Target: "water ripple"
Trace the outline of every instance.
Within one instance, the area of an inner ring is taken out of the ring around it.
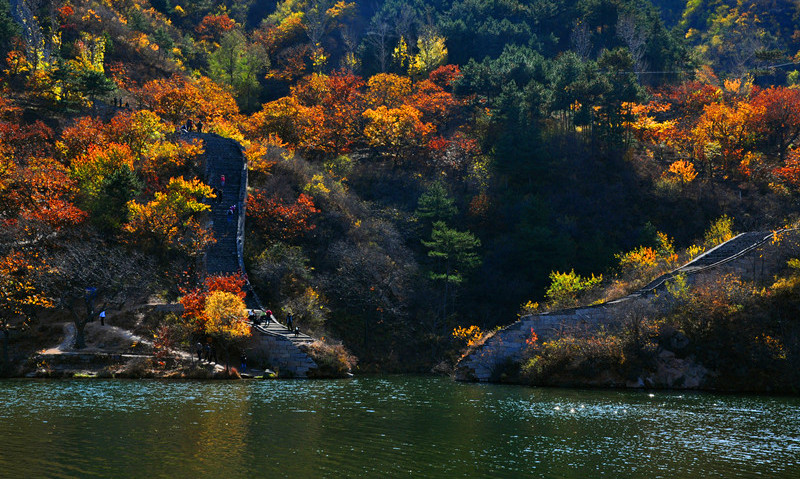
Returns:
[[[87,381],[0,381],[0,470],[9,477],[185,477],[221,475],[227,479],[243,477],[517,477],[524,475],[552,478],[601,477],[628,478],[767,477],[790,478],[800,477],[800,402],[797,398],[545,389],[453,383],[443,379],[398,376],[359,378],[347,381],[241,381],[237,382]]]

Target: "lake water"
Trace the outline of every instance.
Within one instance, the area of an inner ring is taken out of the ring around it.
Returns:
[[[800,477],[800,398],[721,395],[693,393],[550,389],[456,383],[439,377],[389,376],[336,381],[246,381],[0,380],[0,477],[126,478],[381,477],[431,477],[662,478]]]

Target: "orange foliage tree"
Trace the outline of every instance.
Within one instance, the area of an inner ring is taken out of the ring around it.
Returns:
[[[376,108],[382,106],[389,108],[399,107],[412,92],[412,83],[410,78],[393,74],[382,73],[373,76],[366,82],[367,90],[365,94],[367,105],[372,108]]]
[[[397,165],[417,152],[424,147],[431,134],[435,129],[433,125],[422,121],[422,112],[409,105],[402,105],[396,108],[388,108],[384,106],[367,110],[362,114],[369,121],[364,130],[364,135],[371,146],[381,149],[385,155],[393,160],[395,165]]]
[[[429,75],[429,80],[441,88],[446,89],[451,87],[455,81],[462,77],[462,74],[458,66],[450,64],[441,66],[432,71]]]
[[[79,224],[88,217],[86,213],[75,205],[74,200],[77,190],[75,183],[69,178],[67,169],[60,163],[51,158],[33,158],[24,170],[19,192],[25,194],[25,200],[19,211],[22,218],[36,221],[56,230]]]
[[[732,172],[732,167],[737,166],[744,157],[745,150],[752,142],[753,131],[748,126],[757,112],[754,107],[744,100],[731,105],[720,103],[713,103],[706,106],[697,124],[693,130],[695,141],[695,156],[705,162],[710,174],[715,170],[720,170],[726,174]],[[709,145],[715,145],[719,147],[719,152],[709,149]]]
[[[269,197],[262,191],[257,191],[249,199],[247,213],[261,232],[268,237],[275,240],[292,240],[314,229],[315,225],[311,223],[311,216],[321,211],[315,207],[311,197],[301,193],[294,203],[287,203],[277,197]]]
[[[205,324],[205,334],[215,339],[218,344],[222,346],[226,353],[226,371],[229,367],[230,359],[230,347],[251,336],[251,330],[247,320],[247,310],[243,299],[232,293],[224,291],[213,291],[208,294],[204,308]]]
[[[61,138],[57,143],[57,148],[67,162],[74,163],[84,163],[91,149],[95,156],[105,150],[115,151],[127,147],[130,168],[142,177],[151,189],[161,188],[168,178],[190,173],[186,166],[200,167],[196,160],[203,151],[201,140],[195,139],[188,141],[170,134],[174,129],[150,110],[139,110],[134,112],[121,112],[116,115],[106,124],[88,117],[78,119],[74,125],[65,129]]]
[[[753,180],[772,181],[776,178],[794,185],[797,165],[792,149],[800,136],[800,90],[782,87],[773,87],[763,90],[739,80],[726,80],[721,82],[711,75],[705,75],[706,83],[695,81],[664,89],[654,95],[655,100],[647,104],[632,106],[635,120],[629,124],[637,139],[660,153],[664,147],[671,148],[682,157],[679,161],[672,161],[669,170],[664,172],[664,178],[690,182],[696,175],[691,163],[701,162],[705,167],[703,173],[707,179],[716,173],[726,176],[738,176]]]
[[[181,124],[188,118],[202,118],[208,121],[234,117],[238,116],[238,108],[232,96],[221,87],[209,79],[204,77],[194,81],[188,80],[175,73],[171,78],[160,80],[153,80],[132,91],[142,106],[154,112],[172,124]]]
[[[77,119],[73,125],[64,129],[59,140],[56,143],[57,148],[63,157],[68,160],[75,158],[88,153],[90,147],[94,145],[105,144],[108,140],[103,122],[98,119],[91,117],[82,117]]]
[[[430,121],[440,126],[445,124],[448,120],[452,119],[455,108],[462,104],[450,93],[444,90],[442,87],[430,80],[424,80],[414,84],[414,92],[408,100],[408,103],[418,109],[423,113],[423,119]]]
[[[296,147],[300,140],[296,126],[300,120],[303,107],[295,97],[289,96],[266,103],[262,106],[262,110],[252,115],[243,127],[249,138],[265,138],[272,134],[276,135],[282,140]]]

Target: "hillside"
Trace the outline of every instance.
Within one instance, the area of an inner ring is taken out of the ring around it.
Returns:
[[[657,276],[676,255],[708,246],[703,233],[721,220],[737,231],[774,229],[797,220],[800,111],[795,2],[678,2],[635,0],[506,1],[478,0],[353,1],[287,0],[281,2],[152,0],[0,0],[0,52],[5,61],[0,78],[0,272],[2,332],[21,343],[46,308],[72,314],[80,322],[97,313],[95,301],[112,307],[154,296],[163,302],[203,300],[164,327],[176,333],[175,349],[209,333],[205,301],[216,293],[238,294],[235,283],[205,278],[204,251],[224,243],[209,226],[208,206],[225,187],[201,163],[207,144],[176,132],[187,121],[242,144],[248,163],[249,184],[244,252],[246,272],[260,299],[283,321],[290,312],[302,330],[342,341],[368,370],[424,370],[456,354],[462,343],[453,330],[473,326],[485,331],[510,322],[535,305],[575,299],[554,293],[563,282],[605,285],[618,292]]]

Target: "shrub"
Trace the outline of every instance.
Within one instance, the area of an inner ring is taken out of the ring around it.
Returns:
[[[704,237],[705,247],[710,248],[729,240],[734,237],[734,233],[732,229],[733,219],[724,214],[723,216],[714,221],[705,233]]]
[[[520,309],[517,315],[520,318],[530,315],[536,314],[540,312],[540,307],[539,303],[529,300],[524,304],[520,306]]]
[[[479,327],[475,325],[467,327],[456,327],[453,331],[452,336],[456,339],[461,341],[465,343],[467,347],[472,347],[480,340],[483,335],[483,333]]]
[[[331,345],[320,340],[317,340],[310,344],[301,345],[300,349],[311,357],[317,365],[316,369],[309,371],[309,377],[321,378],[346,377],[350,371],[357,363],[357,358],[350,353],[340,344]]]
[[[599,284],[602,280],[602,275],[596,277],[593,275],[589,278],[582,277],[572,270],[568,273],[563,273],[556,271],[550,273],[550,277],[551,283],[546,292],[546,296],[549,301],[551,306],[556,308],[571,307],[578,304],[578,298],[580,294],[587,292]]]
[[[542,343],[537,347],[528,347],[528,354],[533,354],[522,361],[520,375],[522,381],[532,384],[554,384],[572,377],[589,378],[595,378],[601,370],[610,370],[619,372],[625,361],[622,340],[617,335],[599,334],[588,337],[565,336],[559,339]]]

